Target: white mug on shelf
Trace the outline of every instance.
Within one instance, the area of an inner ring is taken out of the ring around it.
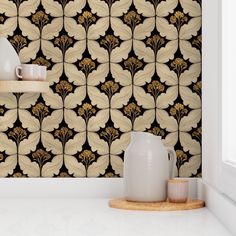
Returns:
[[[43,81],[45,81],[47,76],[47,67],[45,66],[38,66],[39,72],[39,76],[38,80]]]
[[[34,64],[23,64],[16,67],[16,73],[17,77],[23,80],[34,81],[39,79],[40,75],[39,70],[39,66]]]

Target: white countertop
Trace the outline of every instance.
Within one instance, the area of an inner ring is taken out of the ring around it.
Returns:
[[[83,236],[152,236],[156,235],[161,236],[226,236],[232,236],[226,229],[214,216],[207,208],[195,210],[178,212],[154,212],[132,211],[113,209],[108,207],[108,199],[68,199],[0,199],[0,236],[75,236],[73,235]]]

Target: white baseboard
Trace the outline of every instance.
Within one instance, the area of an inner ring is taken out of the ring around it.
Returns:
[[[123,192],[123,180],[120,178],[14,178],[4,178],[0,180],[0,198],[111,198],[120,197]]]
[[[14,178],[4,178],[0,180],[0,198],[114,198],[123,196],[123,178]],[[189,178],[189,194],[190,198],[197,198],[197,179],[193,178]]]
[[[228,230],[232,232],[233,235],[236,235],[236,225],[235,221],[236,217],[236,203],[231,200],[226,196],[219,192],[201,179],[199,179],[198,182],[198,198],[205,201],[206,205],[207,208],[223,223]]]

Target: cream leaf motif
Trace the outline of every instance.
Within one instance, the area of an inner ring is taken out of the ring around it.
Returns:
[[[197,109],[201,108],[201,100],[200,96],[196,93],[193,93],[190,89],[190,88],[182,86],[179,89],[181,98],[182,98],[185,104],[189,106],[189,107],[193,109]]]
[[[180,132],[180,140],[182,147],[183,145],[183,150],[187,152],[188,150],[191,155],[199,155],[201,154],[201,150],[200,143],[196,141],[196,140],[192,138],[190,134],[185,132]]]
[[[197,174],[197,170],[200,168],[201,162],[201,155],[194,155],[196,156],[192,156],[189,161],[184,163],[183,166],[181,166],[179,173],[179,175],[185,177],[195,175]],[[197,177],[201,177],[200,175]]]
[[[82,10],[85,6],[86,4],[86,0],[73,0],[75,1],[70,1],[66,4],[65,9],[65,16],[69,18],[70,17],[75,17],[78,13],[81,14]]]
[[[68,169],[69,170],[69,174],[71,174],[75,177],[84,177],[86,176],[86,172],[85,167],[81,162],[78,162],[77,158],[76,158],[73,156],[69,155],[65,155],[64,159],[65,161],[65,165]]]
[[[9,36],[10,34],[11,36],[17,27],[17,19],[16,17],[12,17],[7,19],[6,20],[4,23],[0,24],[0,35],[1,37],[5,37],[5,38]]]
[[[184,25],[180,30],[180,36],[179,34],[180,39],[184,40],[188,40],[191,39],[192,36],[196,36],[201,27],[201,21],[202,21],[201,17],[197,17],[192,19],[191,19],[188,24]]]
[[[201,8],[200,4],[196,1],[192,0],[180,0],[180,3],[183,8],[184,12],[189,14],[192,17],[199,17],[201,14]]]
[[[133,129],[136,131],[144,131],[150,128],[155,118],[155,111],[154,109],[150,109],[146,111],[145,111],[143,115],[140,116],[135,119]]]
[[[88,172],[87,176],[90,177],[99,177],[97,176],[105,174],[105,171],[109,163],[109,159],[107,155],[102,155],[104,156],[100,156],[97,161],[92,163],[88,168]]]
[[[88,141],[92,148],[92,151],[95,152],[95,151],[100,155],[107,155],[108,153],[108,146],[107,142],[100,138],[98,134],[93,132],[89,132],[88,135]]]
[[[192,128],[196,128],[198,123],[200,122],[201,116],[201,109],[195,109],[197,110],[192,110],[188,115],[188,116],[183,117],[180,122],[180,128],[179,126],[180,131],[184,132],[188,132],[191,131]]]
[[[117,1],[114,1],[114,2],[111,7],[111,16],[115,18],[116,17],[120,17],[124,14],[126,14],[132,3],[132,0],[121,0]]]
[[[0,177],[4,177],[10,174],[13,174],[15,168],[17,163],[17,160],[16,155],[11,155],[7,157],[5,161],[0,163]]]
[[[62,17],[63,15],[63,10],[62,6],[58,1],[50,0],[42,0],[42,4],[44,8],[45,10],[46,8],[46,13],[51,15],[53,17]]]
[[[42,171],[42,176],[45,177],[53,177],[54,175],[58,175],[63,162],[63,157],[61,155],[57,155],[59,156],[55,156],[50,162],[48,162],[44,165],[43,165],[42,169],[41,173]]]
[[[167,1],[163,1],[159,2],[158,0],[159,3],[156,8],[156,13],[158,17],[166,17],[171,13],[173,13],[175,8],[176,8],[178,4],[178,0],[165,0]]]
[[[141,14],[145,17],[155,17],[155,7],[152,3],[145,0],[134,0],[134,4],[139,14]]]
[[[122,177],[123,175],[123,161],[119,156],[111,155],[111,165],[115,173],[116,174]]]
[[[19,16],[22,17],[29,17],[33,12],[34,14],[40,2],[40,0],[31,0],[29,1],[22,1],[19,7]]]
[[[104,109],[102,110],[101,110],[94,116],[89,119],[88,124],[88,131],[95,132],[99,131],[100,128],[104,128],[109,118],[109,111],[108,109]]]
[[[1,14],[5,13],[6,16],[11,17],[15,17],[17,14],[17,10],[16,6],[13,1],[3,0],[2,0],[1,5],[0,12]]]
[[[23,172],[29,177],[38,177],[40,176],[40,172],[38,164],[36,162],[32,162],[31,159],[26,156],[22,155],[21,155],[19,159],[19,163],[20,167],[24,170]]]
[[[192,47],[191,43],[188,41],[184,40],[180,40],[180,50],[183,55],[183,56],[186,61],[188,58],[191,63],[200,63],[201,61],[201,54],[199,50],[194,47]]]
[[[169,40],[176,40],[178,37],[178,33],[177,29],[174,25],[169,23],[165,18],[157,18],[156,21],[156,27],[158,27],[159,32],[162,37],[166,37]]]

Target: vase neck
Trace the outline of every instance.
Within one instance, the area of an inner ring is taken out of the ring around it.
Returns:
[[[151,143],[156,142],[160,142],[161,140],[161,136],[157,136],[147,132],[131,132],[131,142],[136,142],[136,141],[140,142]]]

